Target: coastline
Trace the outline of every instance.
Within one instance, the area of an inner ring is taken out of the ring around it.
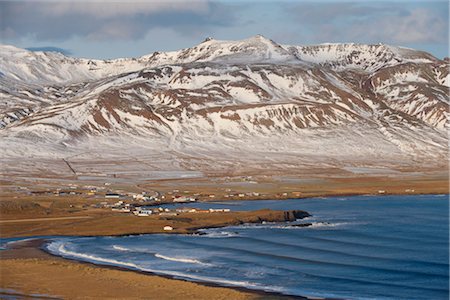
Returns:
[[[0,250],[0,270],[10,270],[3,274],[2,273],[1,288],[6,291],[12,291],[9,295],[44,295],[49,298],[62,293],[52,292],[52,287],[45,291],[35,287],[12,288],[14,281],[9,281],[5,282],[5,278],[14,278],[14,270],[19,273],[27,273],[25,270],[40,262],[42,263],[39,268],[44,268],[48,265],[53,266],[60,261],[70,262],[70,265],[77,265],[65,271],[62,275],[77,276],[72,273],[84,273],[81,266],[94,266],[104,272],[109,272],[106,270],[112,270],[127,274],[131,272],[153,278],[153,282],[158,278],[167,280],[164,284],[169,288],[175,286],[179,287],[180,281],[190,285],[188,288],[190,296],[183,296],[183,298],[190,299],[309,299],[308,298],[294,295],[285,295],[279,292],[259,290],[243,287],[222,285],[218,283],[199,281],[192,281],[174,276],[154,273],[146,271],[129,269],[124,267],[116,266],[111,266],[81,261],[53,254],[46,250],[45,246],[50,240],[40,237],[28,239],[24,237],[25,240],[11,243],[5,250]],[[263,210],[261,215],[261,211],[256,211],[257,215],[245,213],[241,219],[232,218],[225,223],[201,226],[180,232],[169,232],[175,234],[192,234],[196,233],[198,228],[214,228],[241,224],[247,222],[259,223],[265,220],[270,221],[277,221],[281,222],[292,221],[297,217],[305,217],[310,215],[303,211],[279,211]],[[33,278],[28,278],[17,281],[29,284],[33,282]],[[51,278],[38,286],[47,287],[51,282]],[[78,298],[73,294],[64,294],[64,298]],[[131,232],[124,234],[118,234],[113,236],[134,235]],[[208,288],[207,294],[210,296],[204,296],[204,288]],[[164,299],[173,297],[168,295],[159,297]],[[138,297],[128,295],[123,298],[134,298]],[[157,231],[152,234],[163,233]],[[232,294],[228,289],[236,292]],[[21,271],[21,265],[25,269]],[[4,294],[8,297],[8,292]],[[234,214],[225,214],[228,216]],[[135,234],[144,234],[141,232]]]
[[[99,275],[105,272],[112,275],[126,278],[126,284],[134,284],[134,277],[128,273],[138,274],[152,282],[159,282],[156,286],[156,290],[164,287],[165,294],[161,294],[162,299],[171,298],[169,291],[175,286],[178,290],[180,282],[189,284],[185,289],[182,298],[191,299],[227,299],[224,295],[233,299],[310,299],[305,297],[284,295],[276,292],[268,292],[239,287],[225,287],[219,284],[204,282],[195,282],[166,275],[155,274],[150,272],[129,269],[121,267],[101,265],[65,258],[49,253],[42,248],[46,241],[41,239],[39,243],[25,248],[34,253],[31,257],[21,254],[16,249],[0,251],[0,270],[13,270],[18,273],[12,276],[17,282],[24,282],[28,284],[34,280],[33,278],[17,279],[21,277],[13,277],[27,272],[30,268],[38,272],[53,272],[62,276],[70,276],[78,278],[85,276],[86,271]],[[19,287],[12,281],[1,280],[2,288],[9,290],[13,286],[13,290],[31,294],[36,294],[48,296],[61,295],[54,291],[51,281],[42,282],[36,286],[25,286]],[[212,225],[205,225],[190,229],[194,231],[200,228],[211,228],[231,225],[228,223],[216,223]],[[87,222],[86,218],[81,221],[72,219],[65,226],[76,230],[77,224]],[[189,229],[164,233],[178,234],[183,233],[192,233]],[[149,232],[137,232],[134,234],[141,234],[162,233],[160,227],[159,231]],[[131,220],[151,221],[150,219],[133,217]],[[231,221],[236,222],[233,214],[225,214]],[[77,298],[76,294],[69,294],[62,298]],[[7,274],[2,271],[2,278],[11,277],[11,273]],[[54,221],[51,226],[57,226],[63,221]],[[118,297],[114,298],[136,298],[129,295]],[[155,285],[146,292],[155,292]],[[119,218],[123,221],[126,216],[120,215]],[[230,290],[236,293],[229,297]],[[22,237],[31,236],[32,231]],[[48,266],[57,268],[49,271]],[[214,289],[225,289],[218,292]],[[443,193],[427,193],[433,195]],[[130,233],[115,235],[131,235]],[[74,234],[78,236],[86,236],[81,234]],[[17,254],[7,254],[11,251]],[[209,287],[213,290],[203,290]],[[118,288],[109,286],[113,290]],[[106,234],[93,234],[97,236]],[[238,220],[237,225],[243,220]],[[159,281],[163,279],[163,284]],[[118,274],[111,271],[119,272]]]
[[[136,277],[127,275],[134,274],[140,276],[144,276],[145,280],[158,282],[159,286],[166,285],[168,290],[175,286],[177,290],[182,290],[186,289],[184,299],[281,299],[311,299],[311,298],[292,295],[285,295],[281,293],[251,289],[243,287],[224,286],[219,284],[208,282],[196,282],[178,278],[169,275],[157,274],[150,272],[129,269],[122,267],[104,265],[80,261],[52,254],[45,250],[45,245],[50,240],[38,238],[37,239],[15,242],[11,248],[0,252],[1,255],[0,264],[2,270],[9,270],[6,274],[2,274],[2,278],[6,278],[4,275],[15,277],[14,272],[21,272],[21,266],[25,265],[30,266],[34,264],[44,264],[55,267],[59,266],[68,267],[65,271],[66,275],[70,277],[78,277],[72,273],[77,273],[83,276],[87,275],[85,269],[92,270],[93,269],[102,273],[102,275],[118,272],[126,277]],[[5,290],[14,290],[17,294],[26,296],[38,294],[50,298],[84,298],[83,296],[73,294],[69,291],[64,295],[52,293],[52,288],[47,286],[37,290],[33,289],[33,278],[30,277],[25,280],[21,289],[6,287],[1,288]],[[159,298],[163,299],[167,299],[173,296],[160,294]],[[130,294],[123,298],[137,298],[130,290]],[[48,279],[47,284],[51,284],[51,280],[52,276],[47,273]],[[5,284],[3,279],[0,284]],[[61,292],[61,288],[56,290]],[[131,281],[136,278],[130,278]]]

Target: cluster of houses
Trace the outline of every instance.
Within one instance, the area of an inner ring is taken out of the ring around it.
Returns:
[[[225,193],[224,198],[234,198],[239,197],[237,198],[252,197],[259,197],[260,195],[260,193],[254,192],[248,192],[246,193],[239,193],[233,194],[235,193],[226,194]],[[228,188],[227,191],[229,190]]]
[[[230,212],[230,209],[213,209],[211,208],[206,210],[194,208],[182,208],[172,209],[160,207],[138,206],[129,203],[125,203],[125,202],[121,200],[111,205],[109,205],[113,211],[121,212],[126,213],[130,213],[136,216],[143,217],[152,215],[167,216],[175,216],[181,213],[205,213],[226,212]]]
[[[30,195],[40,196],[45,195],[59,196],[80,195],[85,195],[90,196],[97,195],[104,192],[107,189],[101,185],[100,187],[88,185],[81,186],[76,184],[69,183],[67,186],[51,189],[53,188],[48,188],[40,190],[30,190],[26,187],[18,187],[17,190],[21,192],[24,192]]]
[[[209,193],[192,193],[188,191],[180,191],[175,189],[165,193],[155,192],[153,195],[146,192],[138,193],[111,189],[108,182],[101,186],[94,186],[71,184],[61,188],[32,191],[25,187],[20,188],[20,192],[25,192],[31,195],[35,195],[72,196],[70,195],[85,196],[93,198],[103,198],[106,200],[114,199],[130,201],[143,204],[149,203],[191,203],[199,200],[212,199],[217,199],[215,198],[230,200],[267,197],[267,195],[256,192],[240,192],[234,191],[229,188],[225,189],[225,193],[218,195]],[[282,193],[274,195],[277,198],[284,198],[290,196],[300,196],[301,192],[294,192],[290,193]],[[97,208],[102,207],[110,207],[108,203],[102,202],[90,205]],[[252,177],[246,177],[242,179],[249,181]]]

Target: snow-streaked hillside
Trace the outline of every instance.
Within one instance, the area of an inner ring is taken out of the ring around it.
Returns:
[[[139,70],[148,67],[154,67],[171,64],[181,64],[195,62],[203,62],[240,63],[289,61],[299,63],[298,59],[286,49],[272,41],[260,36],[256,36],[248,39],[236,42],[230,41],[220,41],[212,39],[207,39],[202,43],[194,47],[170,52],[157,52],[137,58],[128,58],[107,60],[85,59],[68,57],[58,52],[33,52],[7,45],[0,45],[0,73],[3,78],[30,83],[40,84],[73,83],[93,80]]]
[[[434,63],[439,61],[436,58],[426,52],[400,47],[395,47],[382,44],[370,45],[349,43],[351,44],[325,44],[309,46],[284,46],[299,59],[318,64],[322,66],[328,66],[336,70],[354,69],[372,72],[384,67],[397,65],[409,62],[416,63]]]
[[[334,165],[391,163],[412,166],[417,163],[440,165],[447,157],[449,63],[420,51],[383,45],[329,44],[310,46],[283,46],[260,35],[241,41],[218,41],[210,38],[195,47],[166,53],[158,52],[135,59],[95,60],[72,58],[57,53],[31,52],[9,46],[0,46],[1,102],[0,135],[4,158],[23,157],[65,157],[89,153],[106,157],[121,155],[154,155],[175,161],[181,169],[218,168],[217,160],[224,159],[228,162],[252,159],[273,164],[291,165],[312,163]]]

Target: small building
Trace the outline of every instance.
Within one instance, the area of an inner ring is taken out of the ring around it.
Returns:
[[[163,229],[165,231],[172,231],[173,229],[173,227],[169,226],[164,226]]]
[[[210,208],[209,211],[209,212],[213,213],[214,212],[230,212],[230,209],[214,209]]]
[[[207,210],[201,209],[197,209],[194,211],[191,212],[200,213],[208,213],[211,211]]]
[[[137,216],[150,216],[152,213],[152,211],[147,209],[143,209],[139,211],[135,211],[134,214]]]
[[[138,200],[142,200],[144,199],[144,195],[142,194],[134,194],[132,195],[133,199]]]
[[[114,207],[113,206],[112,211],[116,211],[120,212],[127,213],[131,212],[131,209],[128,207]]]
[[[120,198],[120,194],[116,193],[106,193],[105,196],[105,198],[112,198],[116,199]]]
[[[173,202],[180,203],[191,202],[195,202],[195,199],[190,197],[180,196],[182,197],[175,197],[173,200]]]
[[[176,209],[176,212],[181,213],[187,213],[191,212],[192,209],[190,208],[179,208],[181,209]]]

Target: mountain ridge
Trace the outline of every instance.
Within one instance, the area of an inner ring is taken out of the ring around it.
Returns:
[[[0,45],[0,71],[4,76],[8,74],[16,75],[15,79],[20,81],[20,79],[40,84],[57,83],[71,83],[104,77],[108,74],[115,75],[122,73],[134,71],[148,67],[157,67],[169,64],[181,64],[194,62],[211,61],[218,57],[220,62],[226,64],[226,60],[220,60],[234,52],[238,52],[242,61],[249,63],[269,61],[277,62],[276,56],[280,62],[303,63],[315,63],[326,65],[327,61],[322,60],[312,57],[311,53],[316,52],[316,56],[320,52],[334,53],[343,52],[341,59],[346,60],[348,55],[360,54],[364,52],[369,53],[376,49],[375,55],[386,52],[392,66],[393,61],[402,62],[402,55],[414,53],[429,63],[440,61],[430,54],[412,49],[378,44],[371,45],[350,43],[331,43],[305,46],[283,45],[277,43],[260,35],[257,35],[240,41],[226,41],[209,38],[197,45],[176,51],[162,52],[158,51],[138,57],[128,58],[106,59],[75,58],[56,52],[30,51],[9,45]],[[26,76],[16,65],[21,61],[14,58],[29,60],[24,62],[28,64],[39,59],[41,64],[46,64],[52,59],[63,65],[68,63],[80,67],[76,76],[65,73],[60,75],[69,75],[66,81],[57,76],[48,78],[43,72],[57,72],[49,65],[41,72],[36,71],[36,75]],[[242,57],[242,53],[246,50],[250,50],[250,56]],[[42,81],[36,80],[38,75],[47,80]],[[259,57],[253,57],[256,47]],[[237,63],[230,59],[229,63]],[[330,60],[337,60],[336,56]],[[103,68],[103,72],[97,72]],[[22,76],[17,77],[20,72]],[[214,50],[208,52],[210,48]]]
[[[234,164],[243,165],[243,159],[291,167],[313,163],[338,166],[353,164],[441,165],[447,157],[449,105],[448,95],[449,81],[448,62],[421,51],[383,45],[329,44],[314,46],[284,46],[259,35],[240,41],[220,41],[208,39],[194,47],[165,53],[157,52],[135,59],[119,59],[114,62],[69,58],[61,54],[19,52],[14,55],[0,54],[1,105],[0,132],[5,158],[22,157],[65,157],[87,153],[109,157],[133,155],[137,157],[150,153],[158,156],[161,161],[174,160],[176,167],[189,170],[227,168]],[[225,161],[214,165],[219,157]],[[36,63],[30,67],[29,59]]]

